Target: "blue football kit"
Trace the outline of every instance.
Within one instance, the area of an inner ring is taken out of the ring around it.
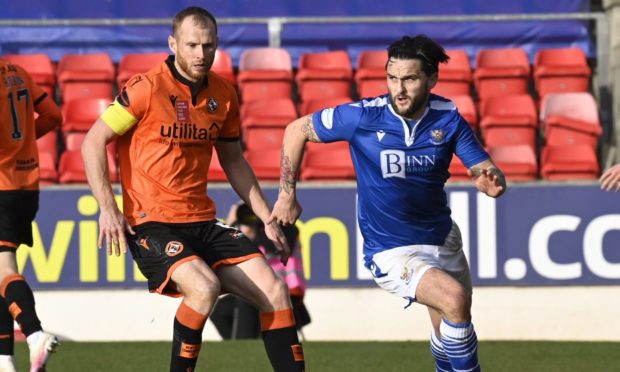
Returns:
[[[390,103],[389,94],[322,110],[313,114],[314,129],[321,142],[348,141],[358,182],[358,221],[364,240],[364,255],[367,265],[375,253],[393,248],[414,245],[440,245],[444,243],[452,225],[444,184],[450,175],[448,170],[453,154],[457,155],[468,168],[490,158],[467,123],[450,100],[431,94],[425,112],[419,121],[410,121],[397,114]]]

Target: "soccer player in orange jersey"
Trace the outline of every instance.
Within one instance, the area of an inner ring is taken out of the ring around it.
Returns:
[[[261,325],[264,342],[271,363],[275,371],[304,371],[303,349],[298,339],[291,305],[286,284],[276,276],[258,249],[239,231],[217,221],[215,206],[207,194],[208,170],[212,152],[215,150],[233,188],[264,222],[270,216],[270,210],[252,170],[243,156],[239,141],[240,131],[239,107],[234,87],[210,70],[217,47],[217,24],[212,14],[200,7],[188,7],[174,16],[172,34],[167,41],[174,55],[155,68],[129,80],[116,99],[95,123],[84,140],[82,151],[89,183],[100,207],[100,248],[104,241],[109,254],[125,252],[128,247],[141,271],[148,279],[149,288],[152,292],[183,297],[174,321],[171,371],[193,371],[200,351],[203,327],[218,295],[223,292],[238,294],[261,310]],[[106,144],[118,138],[124,213],[117,208],[107,173]],[[277,224],[268,224],[266,233],[282,254],[285,263],[289,252],[283,233]]]
[[[34,296],[24,277],[18,273],[16,258],[16,250],[20,244],[32,245],[33,241],[31,225],[38,209],[39,195],[39,169],[36,139],[58,126],[62,120],[61,112],[52,99],[38,86],[32,80],[28,73],[19,66],[0,59],[0,174],[0,367],[0,371],[15,371],[13,359],[14,347],[14,320],[18,322],[27,339],[30,350],[31,371],[43,371],[48,358],[58,343],[57,337],[42,331],[41,324],[36,312]],[[39,115],[35,121],[35,112]]]

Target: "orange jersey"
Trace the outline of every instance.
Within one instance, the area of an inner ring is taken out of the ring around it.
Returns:
[[[36,133],[34,113],[34,107],[48,95],[37,85],[33,82],[31,78],[21,67],[0,59],[0,190],[37,190],[39,178],[38,155],[36,140]]]
[[[100,117],[119,135],[118,144],[123,194],[124,213],[131,226],[151,221],[177,223],[204,221],[215,219],[215,205],[207,195],[207,175],[215,140],[238,141],[240,133],[239,107],[235,90],[230,83],[210,71],[203,85],[193,84],[181,76],[174,67],[174,60],[171,55],[168,60],[145,74],[136,75],[128,81],[115,101]]]

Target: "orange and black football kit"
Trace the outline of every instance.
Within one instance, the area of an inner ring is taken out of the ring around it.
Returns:
[[[184,78],[175,68],[174,57],[170,56],[165,62],[145,74],[137,75],[128,81],[114,102],[100,117],[119,137],[118,142],[125,217],[138,234],[127,236],[129,248],[137,264],[149,281],[149,290],[170,295],[178,295],[175,289],[168,284],[173,271],[181,263],[200,257],[211,266],[227,263],[238,263],[260,255],[260,251],[244,236],[237,235],[237,230],[216,223],[214,202],[207,195],[208,170],[214,143],[218,141],[238,141],[240,134],[239,108],[234,87],[227,81],[210,71],[203,83],[194,83]],[[148,244],[151,248],[147,250],[143,244]]]
[[[39,178],[38,155],[36,140],[36,131],[34,115],[36,106],[42,102],[47,95],[31,78],[21,67],[0,59],[0,149],[0,251],[17,248],[21,244],[32,245],[32,229],[31,225],[38,209],[39,199]]]

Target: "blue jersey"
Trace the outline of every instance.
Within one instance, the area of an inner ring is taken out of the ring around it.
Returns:
[[[322,110],[313,114],[314,128],[321,142],[348,141],[357,176],[358,190],[358,221],[364,240],[364,254],[367,262],[375,253],[397,247],[419,244],[440,245],[444,243],[452,223],[444,185],[449,176],[448,168],[454,152],[468,168],[489,158],[467,123],[460,115],[451,101],[431,94],[425,113],[419,121],[408,122],[394,111],[387,95]]]

